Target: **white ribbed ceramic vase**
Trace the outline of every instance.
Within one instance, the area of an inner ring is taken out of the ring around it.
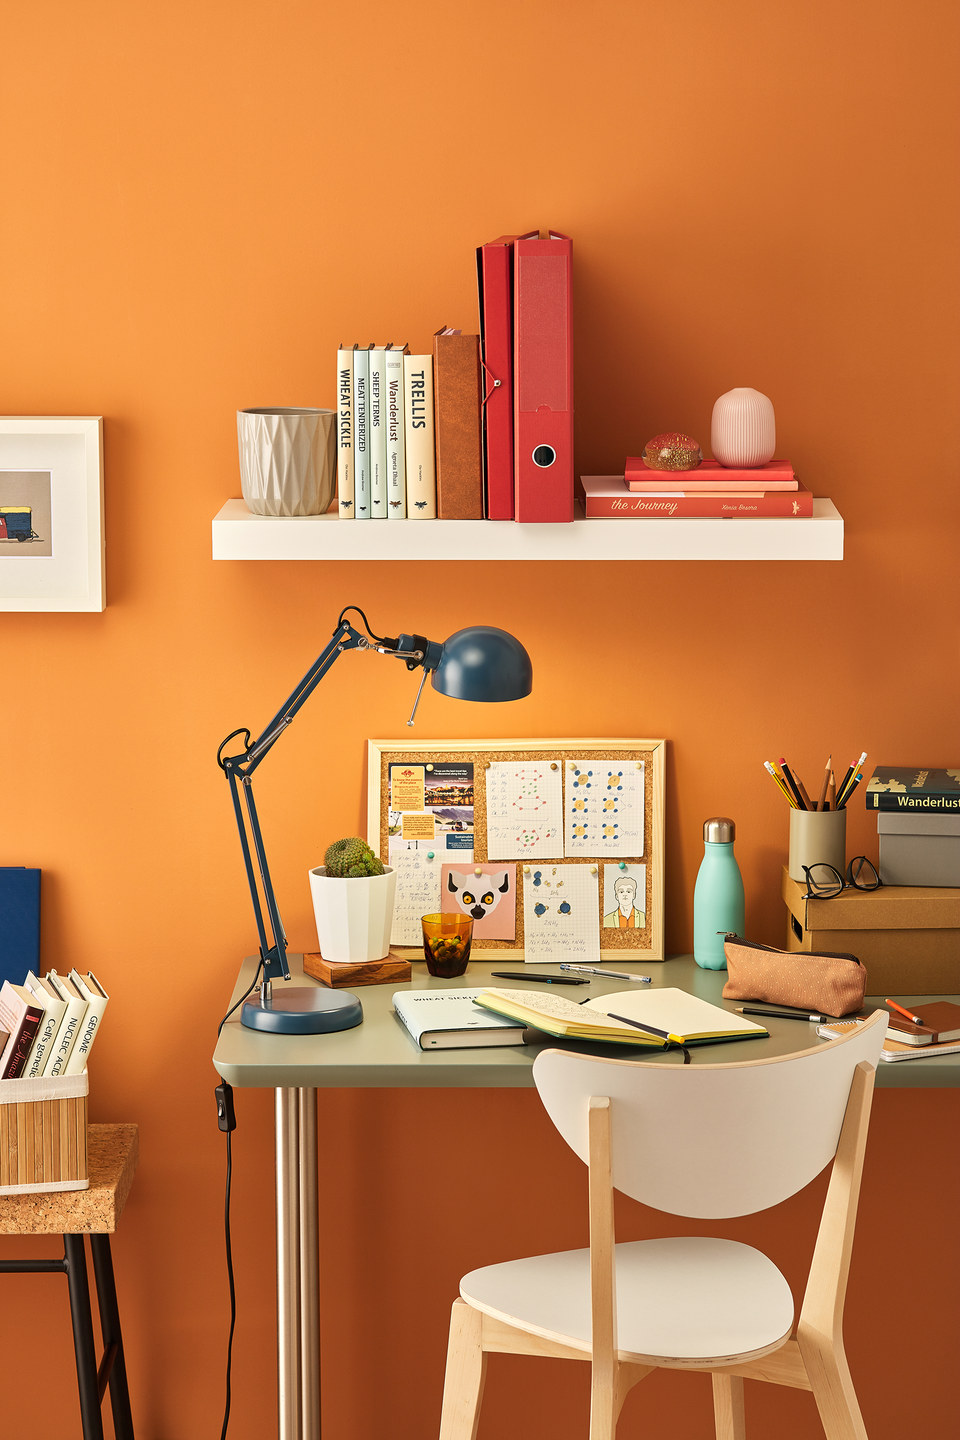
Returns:
[[[242,496],[249,509],[259,515],[286,517],[323,514],[329,507],[335,491],[335,468],[336,412],[324,409],[265,407],[237,411],[238,439]]]
[[[776,439],[774,407],[769,398],[751,387],[734,388],[717,399],[712,412],[711,447],[713,456],[722,466],[738,468],[756,467],[767,464],[774,456]]]

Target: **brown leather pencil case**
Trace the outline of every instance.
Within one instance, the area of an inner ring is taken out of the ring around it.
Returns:
[[[724,999],[753,1000],[819,1011],[833,1018],[858,1010],[862,1005],[866,988],[866,970],[855,955],[841,952],[788,952],[728,935],[724,943],[728,977],[722,993]]]

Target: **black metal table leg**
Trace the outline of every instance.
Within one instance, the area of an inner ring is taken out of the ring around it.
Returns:
[[[64,1257],[68,1283],[76,1360],[82,1427],[84,1440],[104,1440],[97,1376],[97,1368],[83,1238],[82,1234],[64,1234]]]
[[[121,1327],[115,1284],[109,1234],[90,1234],[90,1240],[97,1292],[102,1340],[104,1352],[98,1376],[99,1398],[102,1402],[105,1385],[109,1383],[111,1403],[116,1440],[135,1440],[124,1357]]]

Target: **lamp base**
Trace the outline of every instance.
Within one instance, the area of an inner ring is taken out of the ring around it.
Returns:
[[[241,1024],[248,1028],[278,1034],[296,1035],[330,1033],[355,1027],[363,1021],[362,1007],[358,998],[350,992],[325,990],[305,987],[279,989],[275,987],[273,996],[265,1002],[258,998],[247,1001],[242,1007]]]

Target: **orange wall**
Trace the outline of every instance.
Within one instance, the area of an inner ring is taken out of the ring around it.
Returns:
[[[6,11],[0,91],[4,209],[0,238],[2,408],[8,413],[105,414],[109,607],[103,615],[2,615],[3,862],[44,867],[43,964],[96,968],[115,997],[91,1075],[93,1117],[140,1122],[143,1164],[116,1247],[140,1440],[200,1440],[218,1429],[227,1307],[220,1238],[222,1143],[213,1121],[214,1030],[253,930],[216,744],[240,722],[259,729],[328,636],[343,603],[364,604],[374,624],[442,636],[475,619],[514,629],[533,654],[537,686],[529,700],[480,713],[427,693],[419,735],[618,734],[668,737],[667,946],[686,950],[704,816],[735,816],[751,937],[779,943],[786,810],[760,761],[786,751],[810,783],[828,752],[892,763],[958,763],[955,273],[945,262],[957,226],[952,108],[958,17],[948,2],[646,0],[463,0],[390,9],[286,0],[166,0],[161,5],[37,0]],[[774,398],[781,450],[848,521],[843,564],[388,565],[212,563],[209,519],[238,486],[234,410],[253,404],[331,404],[337,341],[407,338],[419,348],[439,325],[476,326],[472,247],[502,232],[551,225],[574,236],[578,467],[608,474],[658,430],[680,427],[707,441],[715,396],[744,383]],[[425,1437],[436,1423],[447,1307],[463,1269],[516,1252],[583,1241],[583,1179],[528,1093],[334,1093],[324,1096],[325,1412],[336,1440]],[[938,1160],[919,1192],[905,1175],[903,1136],[915,1126],[932,1155],[958,1111],[947,1095],[880,1094],[853,1285],[853,1364],[874,1438],[904,1434],[917,1410],[902,1375],[919,1377],[927,1423],[947,1422],[945,1328],[934,1304],[905,1322],[882,1282],[884,1249],[895,1239],[940,1274],[948,1189]],[[292,948],[315,944],[305,873],[329,841],[364,824],[364,738],[403,734],[413,685],[402,668],[348,655],[262,771],[259,795]],[[271,1096],[238,1096],[239,1332],[234,1440],[269,1434],[272,1414]],[[529,1378],[546,1434],[584,1434],[583,1375],[504,1359],[493,1375],[484,1437],[533,1434],[520,1388]],[[3,1279],[0,1330],[8,1354],[60,1346],[59,1401],[74,1407],[59,1281]],[[645,1404],[683,1440],[708,1423],[670,1376],[650,1383]],[[765,1222],[772,1249],[792,1271],[813,1201],[803,1196]],[[808,1397],[785,1392],[756,1398],[783,1437],[819,1434]],[[390,181],[381,167],[388,100],[402,132]],[[877,844],[859,804],[850,812],[850,854]],[[361,1362],[390,1334],[375,1388]],[[625,1234],[663,1223],[626,1208]]]

